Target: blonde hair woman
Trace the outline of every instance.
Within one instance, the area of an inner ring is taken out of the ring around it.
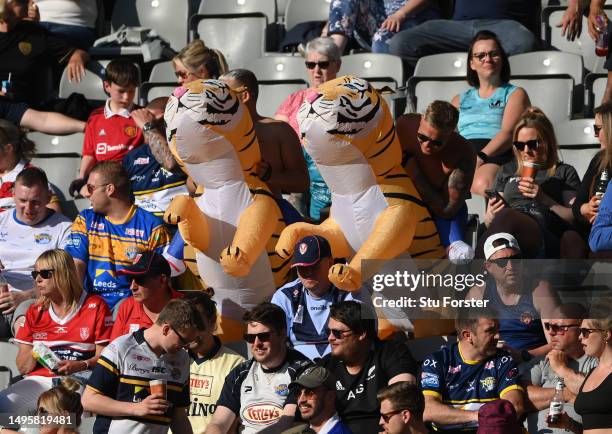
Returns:
[[[182,85],[198,79],[215,79],[224,74],[228,71],[227,61],[219,50],[208,48],[202,40],[196,39],[183,48],[172,60],[178,83]]]
[[[87,294],[83,289],[72,258],[68,253],[60,249],[53,249],[45,252],[39,256],[35,264],[35,271],[32,272],[39,298],[27,311],[24,324],[17,332],[16,341],[19,347],[16,363],[17,367],[25,378],[0,392],[0,413],[27,414],[35,410],[36,400],[41,393],[51,388],[54,377],[76,374],[80,377],[93,367],[103,348],[109,340],[112,323],[112,314],[101,296]],[[33,345],[43,343],[60,360],[52,372],[35,358]]]

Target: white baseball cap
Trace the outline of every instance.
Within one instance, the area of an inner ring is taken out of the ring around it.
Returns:
[[[486,240],[484,244],[484,251],[485,259],[489,260],[494,253],[503,249],[509,248],[514,249],[520,251],[520,247],[516,239],[513,235],[504,232],[500,232],[489,236]],[[498,246],[494,246],[494,243],[500,242]]]

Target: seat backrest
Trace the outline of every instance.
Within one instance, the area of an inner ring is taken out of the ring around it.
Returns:
[[[176,81],[175,71],[173,66],[172,61],[166,61],[155,64],[152,69],[149,78],[148,82],[169,82]]]
[[[8,342],[0,342],[0,366],[4,366],[11,370],[12,377],[16,377],[20,375],[20,373],[16,365],[16,358],[18,351],[18,345]]]
[[[468,89],[469,85],[464,79],[460,80],[447,81],[435,80],[425,80],[419,81],[416,85],[414,93],[416,98],[416,111],[419,113],[423,113],[427,106],[435,100],[441,100],[450,102],[454,97]]]
[[[600,149],[598,148],[587,148],[583,149],[577,148],[573,149],[569,148],[563,148],[559,150],[560,158],[563,162],[572,166],[575,168],[580,178],[582,179],[593,157]]]
[[[401,86],[404,82],[403,73],[403,67],[401,59],[397,56],[387,54],[375,53],[360,53],[342,57],[342,64],[338,76],[349,74],[366,79],[376,79],[391,78],[395,83],[395,87]]]
[[[165,39],[175,51],[178,51],[186,45],[188,38],[188,23],[190,15],[189,0],[123,0],[115,2],[111,21],[112,30],[118,29],[121,25],[126,25],[132,27],[140,27],[149,28],[155,30],[161,38]]]
[[[418,77],[450,77],[465,78],[466,76],[467,64],[467,53],[463,52],[452,52],[430,55],[419,58],[414,71],[413,76]]]
[[[60,193],[60,199],[64,199],[70,197],[68,192],[70,183],[78,177],[80,162],[80,157],[58,157],[53,156],[41,158],[39,157],[32,158],[32,164],[37,167],[45,171],[46,174],[49,181],[56,190],[57,193]]]
[[[296,25],[303,22],[312,21],[328,21],[331,2],[333,0],[287,0],[285,12],[285,26],[287,30],[291,30]]]
[[[264,14],[267,18],[269,23],[276,22],[277,11],[276,0],[203,0],[200,5],[197,13],[205,15],[226,14],[238,14],[260,12]]]
[[[253,60],[263,56],[266,44],[266,16],[260,16],[209,17],[200,15],[195,15],[192,21],[192,27],[195,31],[195,37],[203,40],[208,47],[220,50],[224,55],[230,68],[238,68],[248,64]]]
[[[82,152],[84,137],[84,133],[76,133],[63,136],[51,135],[38,132],[33,132],[28,134],[28,138],[36,144],[36,151],[37,155],[42,154],[56,154],[76,156],[80,156]]]
[[[566,74],[572,77],[577,85],[583,83],[583,62],[582,58],[579,54],[554,51],[539,51],[514,55],[509,58],[512,76],[546,75],[559,75]]]
[[[304,58],[300,56],[265,56],[250,61],[246,67],[248,69],[254,73],[258,80],[265,81],[301,80],[308,82],[309,78],[307,72],[304,62]]]
[[[607,77],[599,77],[594,80],[592,85],[592,89],[594,97],[593,102],[593,106],[596,107],[600,105],[604,96],[607,83]]]
[[[292,93],[308,87],[305,82],[299,83],[277,83],[269,82],[267,83],[260,83],[259,88],[259,93],[257,103],[257,112],[263,116],[273,117],[275,112],[286,98]]]
[[[471,198],[466,199],[466,204],[468,208],[468,214],[472,214],[478,216],[480,222],[484,222],[484,216],[486,212],[486,202],[484,197],[476,194],[472,194]]]
[[[147,83],[143,83],[141,90],[141,105],[145,106],[154,99],[160,97],[169,97],[178,85],[175,83],[162,82],[158,83],[145,82]]]
[[[594,123],[594,118],[587,118],[583,119],[575,119],[555,124],[555,132],[559,146],[564,147],[580,146],[591,145],[595,147],[599,147],[599,141],[594,135],[593,125]]]
[[[536,106],[543,110],[552,123],[562,122],[570,119],[572,112],[572,101],[574,82],[572,78],[544,78],[536,79],[523,78],[519,79],[511,79],[511,83],[522,88],[527,92],[532,106]]]

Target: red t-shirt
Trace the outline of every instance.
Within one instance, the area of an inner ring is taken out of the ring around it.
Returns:
[[[122,302],[117,313],[110,337],[111,342],[118,337],[138,330],[142,328],[148,328],[152,326],[153,322],[144,310],[142,303],[135,301],[133,296],[130,296]],[[171,299],[184,297],[183,293],[171,289]]]
[[[109,107],[109,100],[106,105],[93,111],[90,116],[87,122],[83,147],[83,156],[93,156],[96,161],[112,160],[121,161],[128,152],[142,144],[144,140],[142,131],[130,116],[128,110],[123,110],[119,113],[113,113]]]
[[[96,345],[108,344],[112,325],[112,315],[106,303],[101,297],[83,292],[76,309],[62,319],[58,318],[51,306],[47,309],[43,309],[42,305],[34,304],[29,307],[25,317],[25,324],[19,328],[15,341],[22,344],[32,345],[36,342],[43,342],[62,360],[87,360],[95,355]],[[38,363],[35,369],[27,375],[34,375],[50,377],[57,375]]]

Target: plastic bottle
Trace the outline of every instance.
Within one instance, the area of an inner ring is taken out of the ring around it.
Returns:
[[[557,383],[555,389],[555,393],[551,401],[547,418],[547,423],[550,424],[559,423],[560,419],[563,412],[564,404],[563,393],[564,383],[561,378]]]
[[[601,174],[599,179],[596,184],[595,188],[594,195],[600,198],[604,195],[608,186],[609,180],[609,174],[607,169],[604,169]]]
[[[596,41],[595,52],[597,56],[604,57],[608,56],[608,47],[609,35],[607,25],[607,18],[604,14],[596,15],[596,19],[597,27],[602,31],[598,35]]]

